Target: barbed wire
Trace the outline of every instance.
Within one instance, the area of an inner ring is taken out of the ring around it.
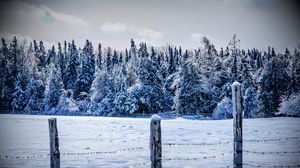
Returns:
[[[298,137],[288,137],[286,138],[278,138],[274,139],[276,138],[272,139],[262,139],[258,140],[260,139],[255,139],[243,140],[243,142],[268,142],[283,141],[293,140],[297,140],[300,138]]]
[[[148,146],[141,146],[143,147],[138,147],[126,148],[118,150],[110,151],[102,151],[84,152],[72,152],[60,153],[60,156],[76,156],[81,155],[79,156],[88,155],[100,155],[111,154],[130,151],[144,150],[148,148]],[[39,154],[35,155],[17,156],[11,156],[7,155],[1,156],[0,154],[0,159],[20,160],[26,159],[41,158],[45,158],[50,157],[50,156],[49,152],[48,154]]]
[[[147,165],[147,163],[143,162],[143,163],[133,164],[128,166],[128,167],[132,168],[131,167],[142,167],[142,166],[146,166]],[[149,164],[149,163],[148,164]]]
[[[225,142],[209,143],[162,143],[162,145],[169,146],[211,146],[216,145],[229,144],[233,142],[231,141],[227,141]]]
[[[273,168],[278,168],[278,167],[282,168],[286,167],[290,168],[295,167],[300,167],[300,165],[256,165],[248,163],[243,163],[244,166],[256,167],[260,167]]]
[[[244,153],[259,154],[294,154],[299,153],[300,155],[300,151],[289,151],[275,152],[265,152],[255,151],[243,150]]]
[[[222,141],[224,142],[208,143],[171,143],[173,142],[169,143],[162,143],[162,145],[169,146],[212,146],[217,145],[230,144],[234,142],[232,141]],[[298,137],[289,137],[287,138],[268,139],[255,139],[243,140],[243,142],[271,142],[284,141],[293,140],[297,140],[300,138]]]
[[[173,160],[180,161],[186,161],[201,160],[212,159],[227,156],[225,155],[229,155],[233,153],[233,151],[229,151],[229,152],[218,154],[220,155],[201,156],[203,157],[186,158],[164,158],[161,160],[168,161],[175,161]]]
[[[46,121],[50,118],[52,117],[50,115],[49,117],[45,118],[47,117],[43,118],[19,118],[15,117],[17,118],[5,117],[1,117],[0,120],[2,119],[5,120],[12,120],[27,121]]]
[[[50,154],[36,154],[38,155],[34,155],[18,156],[10,156],[8,155],[0,156],[0,159],[4,159],[15,160],[22,160],[26,159],[41,158],[45,158],[50,156]]]

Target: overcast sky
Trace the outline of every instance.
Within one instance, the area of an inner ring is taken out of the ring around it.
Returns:
[[[101,43],[105,46],[109,46],[119,49],[123,49],[130,46],[130,38],[134,38],[138,42],[143,41],[155,46],[169,44],[180,45],[186,48],[193,48],[200,45],[200,38],[204,35],[208,37],[216,46],[218,50],[222,46],[226,46],[235,32],[241,41],[241,47],[245,49],[255,47],[261,49],[266,49],[269,45],[281,52],[287,47],[295,47],[300,44],[299,2],[289,0],[196,0],[102,0],[98,1],[72,0],[51,0],[47,1],[35,0],[18,1],[8,0],[0,0],[0,35],[6,38],[13,35],[24,38],[42,40],[48,43],[56,44],[65,40],[69,41],[73,39],[79,46],[83,45],[85,40],[88,39],[92,41],[94,45]]]

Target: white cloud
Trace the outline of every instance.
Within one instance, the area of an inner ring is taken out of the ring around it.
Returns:
[[[101,27],[101,29],[103,32],[112,33],[124,32],[127,31],[127,26],[125,24],[117,22],[115,23],[108,22],[104,23]]]
[[[10,6],[7,9],[6,13],[10,15],[14,18],[15,18],[15,16],[26,19],[31,19],[31,21],[41,21],[53,23],[56,22],[62,23],[70,25],[83,26],[87,26],[90,24],[89,23],[81,18],[76,16],[70,15],[56,11],[53,10],[43,5],[38,6],[24,2],[19,1],[15,1],[13,2],[7,2],[6,6]]]
[[[153,29],[143,28],[138,28],[136,31],[141,39],[149,40],[150,42],[154,42],[158,40],[161,40],[163,37],[163,33],[157,31],[151,30]]]
[[[127,25],[123,23],[119,22],[111,23],[113,22],[105,22],[101,27],[102,32],[107,33],[126,33],[130,34],[134,37],[135,37],[137,41],[141,41],[146,42],[153,44],[161,42],[162,39],[164,35],[160,32],[147,28],[143,27],[139,27],[134,25]]]
[[[207,37],[206,36],[200,33],[191,33],[190,35],[190,39],[193,41],[200,42],[203,37]]]
[[[88,26],[89,24],[88,22],[79,17],[73,16],[74,15],[69,15],[55,11],[43,5],[39,7],[35,7],[38,9],[36,9],[37,11],[41,10],[42,11],[37,13],[39,14],[38,16],[46,21],[55,22],[55,21],[65,23],[72,25],[79,26]]]

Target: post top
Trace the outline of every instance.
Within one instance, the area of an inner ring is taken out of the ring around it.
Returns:
[[[49,118],[48,120],[50,121],[55,120],[57,119],[55,118]]]
[[[151,120],[154,121],[160,121],[161,120],[161,116],[160,118],[157,114],[153,114],[155,115],[152,115]]]
[[[230,86],[240,86],[242,84],[240,83],[237,81],[236,81]]]

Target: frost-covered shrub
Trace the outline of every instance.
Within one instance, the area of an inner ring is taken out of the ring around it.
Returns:
[[[300,95],[298,94],[299,95],[294,95],[290,97],[291,98],[285,100],[281,102],[279,110],[279,113],[276,114],[283,114],[289,116],[300,116]]]
[[[73,92],[71,90],[65,91],[65,90],[63,91],[58,104],[56,109],[51,111],[52,114],[61,115],[79,115],[79,109],[74,99],[73,98]]]
[[[213,113],[213,119],[217,120],[222,119],[232,118],[232,114],[233,106],[232,102],[229,98],[225,97],[225,99],[224,97],[220,103],[219,102]]]

